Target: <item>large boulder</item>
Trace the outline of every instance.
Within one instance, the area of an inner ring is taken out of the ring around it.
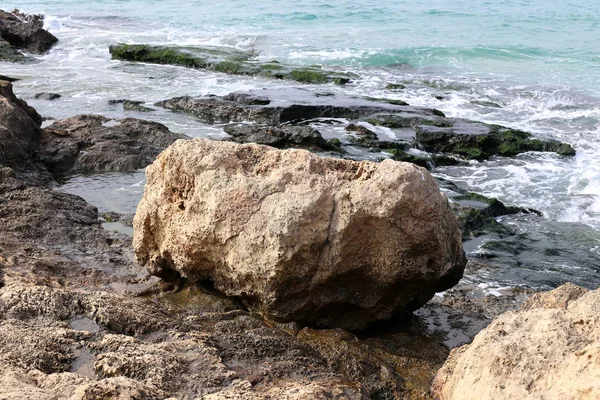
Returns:
[[[45,52],[51,48],[58,40],[55,36],[41,27],[41,22],[39,17],[27,18],[24,14],[20,13],[15,14],[0,10],[0,37],[13,46],[17,48],[22,48],[32,53],[40,54]]]
[[[471,344],[455,349],[437,375],[432,390],[437,399],[443,400],[528,399],[564,399],[583,400],[600,398],[600,290],[590,291],[571,284],[566,284],[548,293],[538,294],[527,300],[519,311],[506,313],[495,319],[493,323],[477,335]]]
[[[434,293],[451,287],[460,279],[466,262],[455,217],[433,178],[423,169],[410,164],[387,160],[381,163],[360,162],[320,157],[303,150],[278,150],[264,146],[195,139],[191,141],[178,141],[161,154],[147,170],[147,186],[134,220],[134,246],[138,260],[154,274],[168,280],[186,278],[192,281],[213,280],[216,287],[228,295],[239,297],[251,308],[277,321],[296,321],[313,326],[361,329],[376,321],[388,319],[399,311],[418,308],[430,299]]]

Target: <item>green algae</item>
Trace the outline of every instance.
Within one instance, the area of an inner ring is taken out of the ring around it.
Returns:
[[[256,60],[254,53],[225,48],[195,47],[158,46],[139,44],[135,45],[119,44],[108,47],[113,59],[128,61],[180,66],[188,68],[210,70],[235,75],[263,76],[271,78],[292,80],[302,83],[314,84],[331,83],[343,85],[350,82],[351,75],[342,73],[323,70],[320,66],[298,68],[293,66],[287,66],[276,61],[262,62]]]

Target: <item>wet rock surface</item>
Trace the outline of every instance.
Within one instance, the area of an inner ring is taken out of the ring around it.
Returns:
[[[17,11],[17,13],[12,13],[0,10],[0,37],[13,48],[18,49],[22,49],[35,54],[41,54],[49,50],[58,40],[55,36],[42,28],[43,22],[43,17],[39,16],[28,16]],[[23,59],[11,59],[9,58],[5,61],[23,61]],[[0,49],[6,45],[0,42]],[[5,50],[0,50],[0,55],[3,55]]]
[[[233,138],[230,140],[240,143],[254,143],[268,145],[279,148],[289,148],[293,147],[324,151],[330,150],[334,149],[332,145],[325,140],[318,131],[309,126],[286,126],[276,127],[268,125],[231,124],[224,127],[224,131]]]
[[[232,49],[228,50],[223,48],[209,47],[197,47],[157,46],[141,44],[137,45],[119,44],[108,47],[113,59],[128,61],[173,65],[197,69],[203,69],[235,75],[248,75],[290,80],[302,83],[328,83],[345,84],[350,82],[350,75],[343,73],[324,70],[318,67],[301,67],[282,64],[276,61],[264,62],[255,60],[255,54]]]
[[[263,90],[245,93],[234,93],[224,96],[191,97],[187,96],[174,98],[156,103],[160,107],[193,115],[208,123],[253,122],[262,126],[266,125],[279,128],[296,125],[310,125],[320,119],[349,119],[348,134],[341,144],[364,147],[377,151],[388,150],[396,160],[414,163],[430,169],[436,166],[460,164],[464,160],[485,160],[493,156],[511,156],[530,151],[547,151],[570,157],[576,152],[569,144],[535,139],[529,133],[500,126],[447,117],[440,110],[421,107],[413,107],[402,101],[393,99],[361,98],[332,93],[324,97],[318,92],[296,88]],[[374,130],[379,127],[387,129],[396,140],[382,140]],[[405,150],[413,148],[418,149],[424,154],[409,153]],[[257,140],[263,139],[257,135]]]
[[[240,297],[248,306],[266,316],[282,321],[296,321],[313,326],[363,329],[373,322],[392,318],[399,311],[418,308],[430,299],[434,293],[451,287],[460,279],[465,262],[455,218],[433,178],[424,170],[409,164],[388,160],[378,164],[319,157],[302,150],[279,151],[265,146],[236,144],[195,138],[191,141],[179,141],[164,152],[147,170],[147,186],[134,220],[134,245],[138,259],[154,274],[168,280],[182,276],[192,281],[213,279],[217,288],[230,296]]]
[[[135,171],[147,165],[165,148],[175,141],[186,136],[173,133],[165,126],[158,123],[128,118],[120,120],[112,120],[103,116],[82,115],[71,118],[57,121],[42,131],[39,149],[39,158],[56,177],[67,175],[109,171]]]

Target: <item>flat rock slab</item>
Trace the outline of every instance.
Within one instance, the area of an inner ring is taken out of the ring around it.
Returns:
[[[313,326],[362,329],[374,322],[391,318],[400,311],[419,308],[437,292],[450,287],[459,280],[466,262],[456,219],[447,201],[428,172],[411,164],[387,160],[381,163],[359,162],[320,157],[303,150],[278,150],[265,146],[195,139],[190,141],[179,141],[164,151],[147,170],[147,186],[134,220],[134,246],[138,260],[154,274],[168,280],[177,280],[181,276],[191,281],[213,279],[216,287],[227,295],[241,298],[248,306],[270,318],[281,321],[296,321]]]
[[[262,124],[275,125],[286,123],[294,123],[317,118],[336,118],[357,119],[366,117],[377,113],[406,113],[416,117],[426,118],[435,116],[439,111],[420,107],[402,106],[355,97],[341,95],[329,96],[318,96],[318,92],[297,88],[283,88],[248,92],[243,94],[231,94],[226,96],[192,97],[187,96],[174,98],[156,103],[157,106],[194,115],[209,123],[245,122],[249,121]]]

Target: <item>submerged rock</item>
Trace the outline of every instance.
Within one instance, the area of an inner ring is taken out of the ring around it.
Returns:
[[[41,54],[50,49],[58,40],[56,37],[41,27],[40,19],[32,18],[23,18],[24,14],[19,13],[15,14],[0,10],[0,37],[14,47],[24,49],[32,53]]]
[[[173,133],[166,127],[159,123],[129,118],[120,120],[112,120],[103,116],[87,115],[82,115],[71,118],[57,121],[43,130],[39,150],[39,158],[47,167],[52,174],[58,177],[70,174],[80,174],[96,172],[117,171],[134,171],[144,167],[153,161],[156,156],[165,148],[178,139],[184,138],[185,136]]]
[[[196,69],[204,69],[236,75],[248,75],[270,77],[280,79],[293,80],[302,83],[325,83],[330,82],[338,84],[345,84],[351,81],[347,74],[336,72],[326,71],[318,67],[302,67],[285,65],[276,61],[264,62],[254,60],[255,54],[221,47],[197,47],[157,46],[140,44],[136,45],[119,44],[108,47],[113,59],[181,66]]]
[[[13,62],[25,62],[29,60],[29,58],[25,56],[13,47],[6,41],[0,37],[0,61]]]
[[[493,232],[503,236],[515,234],[508,227],[498,222],[496,218],[501,216],[519,214],[533,214],[542,215],[538,210],[512,206],[507,206],[497,199],[470,192],[466,192],[452,198],[453,206],[459,221],[459,226],[465,239],[479,236]]]
[[[466,262],[455,218],[434,180],[426,171],[409,164],[389,160],[378,163],[322,158],[302,150],[275,150],[268,147],[195,139],[191,141],[179,141],[165,151],[147,170],[147,186],[134,220],[134,246],[138,260],[154,274],[168,280],[177,279],[180,275],[191,281],[213,279],[216,287],[228,295],[239,297],[252,309],[278,321],[296,321],[313,326],[361,329],[376,321],[390,318],[399,311],[419,308],[437,292],[449,288],[459,280]]]
[[[61,98],[61,95],[56,93],[42,92],[35,94],[34,98],[39,99],[47,100],[49,101]]]
[[[440,400],[531,399],[596,399],[600,397],[600,368],[598,364],[600,357],[600,290],[588,291],[571,284],[566,284],[551,292],[536,295],[525,303],[519,311],[506,313],[497,318],[485,329],[478,334],[471,344],[455,349],[436,376],[432,390],[435,397]]]

